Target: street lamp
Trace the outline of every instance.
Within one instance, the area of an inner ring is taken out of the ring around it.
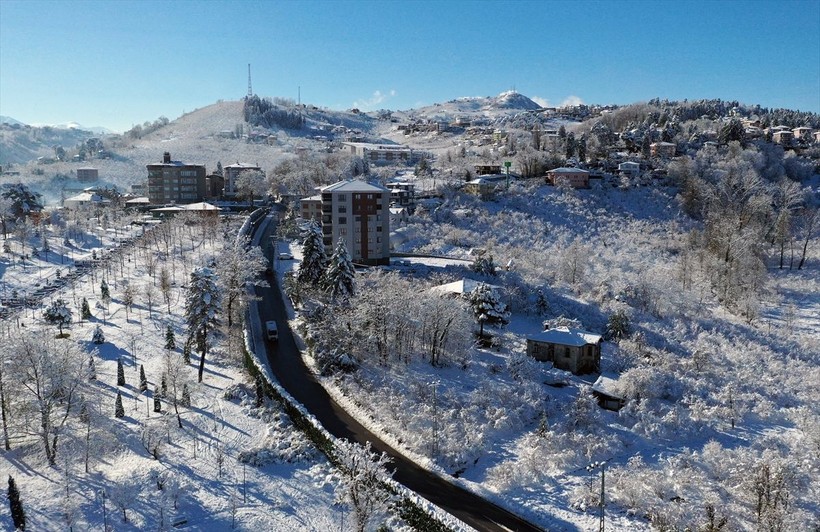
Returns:
[[[602,461],[597,462],[593,462],[586,467],[587,471],[592,472],[597,469],[600,469],[601,473],[600,509],[600,515],[599,532],[604,532],[605,528],[605,516],[604,512],[605,502],[605,468],[606,462]]]

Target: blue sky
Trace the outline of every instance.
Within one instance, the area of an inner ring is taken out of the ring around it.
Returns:
[[[464,96],[489,96],[512,88],[540,102],[558,105],[569,100],[605,104],[626,104],[658,97],[672,99],[719,98],[747,103],[820,112],[820,0],[736,1],[423,1],[167,1],[74,1],[0,0],[0,114],[29,123],[78,122],[86,126],[104,126],[119,131],[163,115],[171,119],[221,99],[240,99],[247,91],[247,63],[251,63],[255,94],[296,98],[300,86],[302,102],[335,109],[407,109]]]

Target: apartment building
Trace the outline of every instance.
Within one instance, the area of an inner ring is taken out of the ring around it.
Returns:
[[[238,194],[236,186],[237,179],[242,172],[249,171],[257,171],[261,172],[261,168],[257,165],[236,162],[238,163],[225,166],[223,171],[225,180],[224,185],[224,198],[235,198]]]
[[[324,187],[321,191],[322,229],[326,251],[330,255],[339,239],[343,237],[353,262],[370,265],[389,264],[390,255],[389,248],[389,216],[390,190],[383,187],[356,180],[346,180]]]
[[[147,164],[148,176],[148,197],[151,204],[156,205],[173,203],[186,204],[200,202],[204,200],[206,192],[206,170],[204,165],[191,165],[171,160],[170,152],[165,152],[163,156],[163,163]]]

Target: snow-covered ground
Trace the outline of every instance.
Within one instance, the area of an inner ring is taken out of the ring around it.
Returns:
[[[337,502],[338,476],[326,460],[299,431],[295,430],[279,404],[268,400],[261,409],[254,406],[255,389],[242,368],[241,354],[223,337],[208,352],[203,383],[196,383],[197,354],[192,355],[192,365],[182,365],[179,386],[188,385],[192,407],[180,407],[182,428],[178,428],[170,400],[162,398],[162,414],[154,411],[153,393],[168,365],[180,362],[186,332],[182,314],[188,273],[195,264],[204,264],[216,253],[220,238],[201,239],[198,230],[195,238],[176,241],[166,259],[157,261],[156,246],[143,239],[122,248],[122,258],[103,263],[46,298],[43,304],[12,314],[3,321],[1,350],[8,350],[25,330],[52,338],[57,329],[43,322],[42,313],[50,299],[65,298],[75,318],[65,342],[75,342],[94,359],[96,379],[81,386],[90,408],[89,436],[74,410],[59,441],[56,465],[48,465],[36,434],[26,431],[28,415],[22,408],[25,392],[18,383],[4,382],[5,397],[10,409],[11,450],[0,453],[0,477],[15,479],[27,517],[27,530],[101,530],[106,523],[109,530],[165,530],[176,524],[187,530],[348,530],[353,524],[349,509]],[[23,265],[3,255],[1,276],[7,291],[24,291],[58,268],[67,273],[69,265],[60,263],[62,243],[54,237],[48,258]],[[114,239],[105,231],[71,238],[73,259],[104,254],[114,246]],[[167,304],[157,281],[163,268],[174,275]],[[137,289],[134,305],[127,312],[122,300],[126,283]],[[93,318],[78,323],[81,299],[88,300]],[[5,502],[0,513],[0,529],[13,528]],[[177,347],[170,352],[165,349],[167,325],[174,331]],[[108,304],[101,299],[100,282],[106,278],[112,298]],[[121,393],[125,416],[114,418],[116,393]],[[126,385],[117,387],[117,359],[123,362]],[[106,341],[98,346],[91,342],[93,332],[99,325]],[[144,368],[149,390],[139,392],[139,368]],[[155,449],[159,458],[154,459],[148,449]]]
[[[585,469],[592,462],[607,461],[607,526],[620,530],[645,529],[672,524],[694,526],[726,517],[733,528],[746,528],[754,521],[755,493],[766,470],[786,479],[791,506],[766,509],[790,527],[803,528],[818,512],[820,462],[814,450],[820,439],[816,398],[820,381],[816,340],[820,331],[820,282],[813,267],[803,271],[772,271],[758,317],[751,323],[722,309],[708,289],[708,268],[684,263],[681,254],[689,223],[665,189],[651,188],[624,191],[602,188],[565,194],[548,187],[515,190],[491,203],[456,194],[446,207],[411,220],[403,230],[416,237],[404,240],[400,251],[450,256],[454,259],[400,257],[396,270],[422,290],[435,275],[440,283],[455,279],[471,249],[484,248],[501,267],[512,259],[511,269],[490,281],[505,288],[513,313],[508,327],[492,331],[500,340],[500,349],[471,348],[468,353],[440,368],[421,360],[383,365],[367,359],[354,374],[324,378],[325,387],[367,427],[428,468],[552,530],[566,522],[587,530],[597,526],[600,472]],[[618,413],[589,406],[586,393],[595,376],[574,376],[522,361],[526,336],[540,330],[542,318],[534,312],[533,286],[542,289],[550,305],[545,317],[566,316],[579,319],[584,327],[603,334],[608,312],[628,308],[636,335],[619,343],[604,342],[603,374],[616,378],[630,404]],[[298,242],[293,244],[287,269],[296,269],[300,253]],[[577,279],[570,279],[566,265],[581,258]]]

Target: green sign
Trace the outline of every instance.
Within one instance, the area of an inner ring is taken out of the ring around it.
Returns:
[[[512,166],[510,165],[513,164],[509,161],[505,161],[504,164],[504,166],[508,168]]]

